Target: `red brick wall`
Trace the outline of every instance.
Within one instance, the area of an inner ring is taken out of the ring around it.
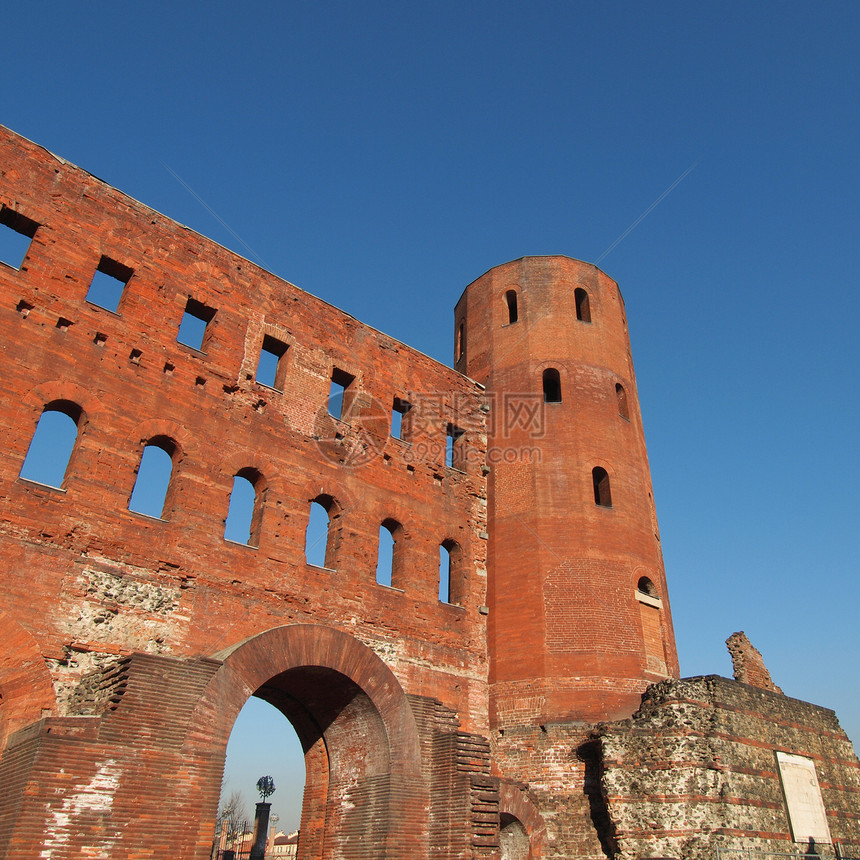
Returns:
[[[648,683],[679,671],[623,303],[617,285],[596,267],[563,257],[530,257],[496,267],[468,287],[456,308],[455,325],[464,325],[466,346],[455,367],[485,384],[492,409],[488,442],[491,696],[491,721],[497,726],[579,719],[593,721],[630,715]],[[653,632],[644,630],[635,591],[640,577],[651,579],[661,600],[658,630],[663,660],[654,662]],[[596,467],[608,472],[612,506],[595,504],[593,471]],[[561,386],[561,402],[544,402],[543,373],[557,370]],[[588,311],[578,320],[575,290],[588,292]],[[511,323],[506,294],[517,292],[517,320]],[[617,386],[623,387],[624,405],[619,404]]]
[[[29,792],[54,801],[40,807],[1,805],[0,842],[16,828],[11,857],[35,856],[38,837],[62,811],[63,797],[115,778],[124,786],[98,817],[114,856],[163,845],[141,822],[164,803],[154,789],[175,764],[129,738],[125,754],[106,743],[105,694],[97,682],[135,651],[180,662],[225,653],[242,641],[282,626],[307,624],[341,632],[381,658],[405,693],[440,701],[456,715],[462,730],[487,733],[486,586],[484,440],[480,386],[129,198],[94,177],[0,128],[0,204],[40,225],[19,271],[0,264],[3,404],[0,415],[0,584],[3,612],[11,621],[0,656],[0,746],[16,730],[39,725],[30,741],[16,735],[15,768],[4,758],[8,778],[30,769]],[[18,476],[44,406],[60,400],[80,409],[78,439],[61,489],[43,486]],[[168,437],[174,446],[172,483],[161,520],[127,510],[144,443],[156,437]],[[265,490],[255,547],[226,542],[222,533],[234,474],[249,467],[260,473]],[[306,565],[304,547],[310,501],[323,493],[334,498],[336,515],[327,569]],[[103,256],[132,270],[115,314],[86,301],[89,284]],[[80,755],[64,770],[65,789],[51,785],[61,730],[40,719],[98,721],[91,740],[75,735]],[[386,518],[399,522],[400,589],[386,588],[375,581],[378,529]],[[201,352],[177,343],[177,330],[189,297],[215,311]],[[288,344],[281,392],[254,380],[262,341],[266,334]],[[225,736],[218,734],[209,750],[217,764],[195,775],[203,831],[214,812]],[[445,540],[459,544],[457,606],[438,601],[439,545]],[[346,421],[335,421],[325,409],[334,367],[354,375]],[[365,772],[390,783],[405,809],[425,810],[420,792],[387,766]],[[395,397],[412,403],[409,442],[389,438],[390,411]],[[461,469],[444,466],[447,424],[466,425]],[[409,830],[426,844],[428,824],[412,818]],[[126,755],[123,776],[98,770]],[[62,850],[79,857],[84,842],[69,837]],[[392,834],[388,857],[410,853]],[[342,755],[351,747],[346,730],[339,735]],[[127,701],[116,710],[134,721]],[[229,693],[243,701],[254,688]],[[182,716],[165,703],[165,715]],[[204,852],[199,834],[193,850]],[[138,768],[151,755],[151,769]]]

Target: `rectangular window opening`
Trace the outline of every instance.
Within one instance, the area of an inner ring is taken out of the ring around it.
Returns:
[[[462,471],[464,471],[465,464],[464,459],[464,445],[463,443],[465,431],[453,424],[448,424],[446,434],[446,466]]]
[[[0,210],[0,261],[15,269],[20,269],[23,263],[39,224],[4,206]]]
[[[328,402],[328,410],[330,415],[339,420],[346,421],[351,403],[351,393],[349,389],[354,381],[355,377],[338,368],[334,368],[331,377],[331,383]]]
[[[206,339],[207,329],[209,324],[215,316],[216,310],[205,305],[193,298],[189,298],[180,324],[177,341],[182,344],[198,351],[202,351]]]
[[[257,382],[279,391],[283,390],[283,379],[285,368],[285,364],[282,360],[288,349],[288,345],[267,334],[263,339],[256,376]]]
[[[119,304],[124,290],[133,273],[132,269],[105,256],[102,256],[92,280],[86,297],[87,301],[114,313],[118,312]]]
[[[393,403],[391,418],[391,428],[390,433],[392,437],[405,441],[409,441],[410,437],[411,423],[411,415],[409,414],[413,404],[399,398],[395,397]]]

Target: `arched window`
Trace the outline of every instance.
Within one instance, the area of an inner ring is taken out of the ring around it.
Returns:
[[[576,288],[574,295],[575,299],[576,315],[577,320],[589,323],[591,322],[591,317],[589,297],[587,292],[582,288]]]
[[[177,451],[176,444],[167,437],[154,437],[144,447],[133,490],[129,502],[129,510],[156,518],[162,518],[173,469],[173,458]]]
[[[252,546],[258,546],[263,504],[264,484],[261,474],[255,469],[247,468],[239,471],[234,477],[227,518],[225,524],[224,538],[229,541]]]
[[[385,519],[379,529],[379,538],[376,577],[377,583],[390,587],[402,588],[398,543],[402,535],[402,526],[395,519]]]
[[[624,388],[620,383],[616,383],[615,388],[619,415],[623,418],[629,420],[629,412],[626,392]]]
[[[562,396],[560,376],[558,370],[554,368],[548,368],[543,371],[542,382],[543,380],[543,390],[544,402],[551,403],[557,403],[562,402]]]
[[[447,539],[440,544],[439,553],[439,588],[438,597],[441,602],[452,604],[458,604],[462,603],[464,588],[462,569],[462,552],[458,543],[451,539]]]
[[[516,323],[518,320],[517,291],[512,289],[505,292],[505,299],[507,310],[508,324]]]
[[[76,404],[66,401],[55,401],[46,405],[38,422],[20,472],[19,477],[61,489],[77,437],[82,410]]]
[[[317,497],[311,501],[308,525],[306,532],[306,540],[305,553],[307,563],[319,567],[335,569],[335,559],[336,549],[332,527],[332,522],[337,515],[336,505],[332,497],[324,494]]]
[[[656,587],[651,579],[643,576],[644,577],[639,578],[637,585],[637,591],[652,598],[660,598],[656,588]]]
[[[593,480],[594,498],[595,504],[606,507],[612,507],[609,476],[606,470],[601,467],[595,467],[592,472]]]

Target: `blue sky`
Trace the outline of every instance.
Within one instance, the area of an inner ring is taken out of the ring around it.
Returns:
[[[857,336],[860,118],[857,110],[859,3],[585,3],[582,2],[284,3],[11,4],[4,12],[2,122],[124,191],[435,358],[451,363],[453,306],[465,285],[494,265],[525,255],[558,253],[597,263],[619,283],[625,297],[683,675],[732,672],[723,640],[743,628],[786,693],[835,708],[850,736],[860,738],[856,579],[860,474]],[[252,797],[257,773],[229,777]]]

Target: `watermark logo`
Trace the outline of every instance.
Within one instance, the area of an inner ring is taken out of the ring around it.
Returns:
[[[328,461],[350,468],[359,468],[381,457],[392,436],[392,415],[395,411],[396,438],[401,459],[410,465],[425,462],[465,471],[470,466],[541,462],[541,448],[533,442],[545,437],[545,404],[541,395],[533,393],[492,393],[481,399],[454,392],[410,392],[408,401],[397,399],[388,404],[365,393],[359,393],[348,402],[342,394],[330,397],[315,415],[314,434],[318,449]],[[485,450],[483,440],[486,434],[492,444]]]

